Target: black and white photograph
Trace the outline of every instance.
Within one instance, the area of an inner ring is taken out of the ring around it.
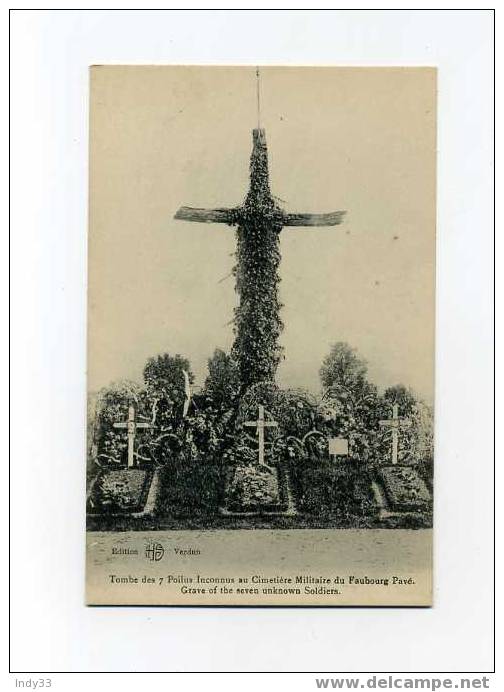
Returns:
[[[499,14],[493,9],[278,9],[120,8],[18,8],[8,10],[8,109],[8,234],[3,255],[9,284],[8,394],[8,570],[3,570],[9,602],[9,687],[134,692],[140,687],[207,692],[303,692],[324,689],[498,689],[496,667],[500,469],[498,341],[495,208],[495,71]]]
[[[88,589],[103,589],[99,598],[155,598],[151,591],[118,581],[100,586],[103,568],[116,564],[130,571],[133,555],[140,565],[159,546],[153,570],[169,568],[184,581],[202,567],[225,580],[264,578],[243,599],[342,603],[355,602],[425,604],[429,602],[434,458],[434,317],[436,70],[427,68],[343,68],[95,66],[91,68],[88,387],[89,393],[87,489]],[[332,574],[331,549],[343,554],[349,575]],[[157,591],[157,598],[175,598],[177,582]],[[285,573],[295,586],[267,586]],[[308,558],[313,546],[326,546],[316,561]],[[268,569],[268,574],[253,575],[255,566]]]

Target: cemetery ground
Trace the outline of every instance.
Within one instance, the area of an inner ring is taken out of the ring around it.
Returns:
[[[279,269],[281,258],[279,235],[285,226],[332,227],[343,222],[345,211],[317,214],[290,214],[281,209],[269,188],[268,159],[265,130],[254,128],[249,190],[242,204],[231,209],[180,208],[174,218],[184,221],[217,223],[236,227],[235,265],[232,270],[238,302],[231,321],[235,338],[229,354],[217,348],[208,360],[208,377],[197,387],[189,359],[181,355],[160,354],[146,360],[142,383],[120,382],[102,391],[89,424],[90,458],[87,505],[88,529],[98,531],[252,529],[320,529],[429,528],[431,524],[431,469],[419,462],[433,457],[432,414],[405,385],[397,384],[380,393],[377,386],[367,379],[367,364],[347,342],[335,342],[320,366],[321,393],[294,388],[282,389],[275,382],[277,369],[285,354],[279,341],[282,330]]]
[[[90,437],[91,450],[87,505],[88,529],[96,531],[250,529],[319,529],[430,528],[432,518],[431,467],[420,462],[433,456],[431,412],[403,385],[394,385],[381,394],[367,376],[367,364],[348,343],[334,342],[319,371],[322,388],[320,394],[297,389],[282,389],[275,383],[276,371],[285,354],[279,341],[282,330],[279,269],[281,258],[279,235],[284,227],[335,227],[343,222],[345,211],[317,214],[293,214],[283,211],[270,191],[265,129],[254,128],[249,190],[242,204],[231,209],[180,208],[174,217],[182,221],[215,223],[236,227],[236,262],[232,270],[238,302],[231,321],[235,338],[229,354],[217,348],[208,362],[208,376],[196,393],[190,361],[181,355],[162,354],[148,359],[143,372],[143,383],[123,383],[102,392]]]
[[[310,460],[304,463],[280,462],[279,475],[281,489],[285,493],[287,483],[296,510],[293,514],[271,511],[271,507],[265,506],[262,511],[223,514],[230,471],[219,457],[188,463],[187,459],[175,456],[156,470],[156,496],[148,512],[138,511],[145,502],[153,479],[154,469],[147,464],[142,468],[100,472],[95,476],[103,489],[111,494],[115,491],[119,500],[111,503],[105,511],[94,514],[88,503],[88,531],[256,529],[323,529],[430,528],[432,524],[432,508],[427,477],[419,485],[419,489],[413,487],[412,497],[420,496],[418,503],[408,496],[403,476],[408,478],[413,472],[410,467],[398,466],[373,471],[365,470],[358,461]],[[379,497],[384,498],[386,509],[380,506]]]
[[[190,367],[183,357],[166,355],[149,360],[144,371],[145,388],[127,383],[101,392],[88,411],[87,526],[89,531],[259,529],[419,529],[432,527],[432,415],[428,407],[420,405],[403,385],[391,388],[382,395],[365,379],[365,365],[346,344],[335,344],[321,372],[325,390],[318,398],[302,390],[282,390],[273,383],[258,383],[241,396],[228,389],[234,373],[228,356],[218,351],[209,362],[209,375],[202,392],[192,393]],[[348,372],[354,376],[350,387]]]

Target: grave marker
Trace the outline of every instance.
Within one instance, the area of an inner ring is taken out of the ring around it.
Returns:
[[[348,439],[344,438],[335,437],[333,438],[329,438],[328,442],[329,444],[329,455],[333,457],[340,456],[348,456],[349,451],[348,448]]]
[[[128,411],[128,421],[114,423],[113,427],[117,429],[127,429],[128,439],[128,468],[132,468],[136,467],[135,458],[134,446],[137,428],[143,429],[152,427],[149,423],[136,421],[136,411],[134,405],[130,405]]]
[[[259,404],[259,411],[258,420],[246,422],[243,424],[248,427],[257,427],[257,432],[259,444],[259,466],[267,466],[264,461],[265,453],[265,427],[277,427],[278,423],[274,421],[266,421],[264,417],[264,406]]]
[[[390,428],[392,436],[392,464],[394,465],[398,463],[398,456],[399,434],[400,429],[403,428],[411,427],[412,423],[406,419],[398,416],[399,409],[398,404],[393,404],[393,414],[392,419],[388,419],[380,421],[379,424],[381,427]]]

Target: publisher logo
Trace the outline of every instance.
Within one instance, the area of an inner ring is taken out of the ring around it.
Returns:
[[[163,557],[165,552],[163,546],[157,542],[153,542],[146,545],[145,552],[145,557],[151,561],[160,561]]]

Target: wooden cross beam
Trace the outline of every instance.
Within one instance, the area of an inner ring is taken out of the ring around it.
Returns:
[[[202,223],[223,223],[229,225],[234,225],[240,222],[241,207],[208,209],[183,206],[176,213],[174,219]],[[341,210],[327,213],[287,213],[279,209],[279,220],[284,227],[315,227],[334,226],[342,223],[346,212]],[[253,148],[252,161],[259,162],[261,158],[259,149],[266,146],[266,140],[264,128],[253,129]],[[267,177],[264,181],[264,188],[263,193],[270,196]],[[251,169],[251,179],[254,173]]]
[[[407,419],[399,417],[399,409],[398,404],[393,404],[393,414],[392,419],[390,419],[379,421],[379,426],[391,429],[392,439],[392,464],[398,464],[399,432],[402,427],[403,428],[411,427],[412,423]]]
[[[337,211],[326,213],[287,213],[280,207],[270,191],[266,138],[264,129],[259,127],[253,130],[253,148],[250,163],[250,179],[249,190],[242,205],[232,208],[205,209],[183,206],[175,214],[176,219],[200,223],[221,223],[237,227],[237,240],[236,289],[240,299],[234,320],[236,335],[233,351],[237,357],[242,391],[259,382],[273,380],[280,360],[281,348],[277,341],[283,325],[279,317],[278,275],[279,235],[284,227],[328,227],[342,223],[345,211]],[[260,311],[250,302],[250,294],[256,296]],[[254,344],[254,348],[248,348],[245,355],[245,344]],[[268,276],[268,281],[260,281],[261,276]]]
[[[342,223],[346,213],[344,210],[326,213],[283,213],[281,218],[283,227],[318,227],[338,225]],[[234,210],[225,208],[208,209],[183,206],[175,213],[174,219],[202,223],[223,223],[229,225],[234,225]]]
[[[211,209],[194,208],[183,206],[176,213],[174,218],[178,220],[182,220],[203,223],[219,223],[232,224],[232,210],[223,208]]]
[[[264,415],[264,406],[259,404],[259,413],[257,421],[249,421],[244,423],[245,426],[250,427],[256,427],[257,431],[259,446],[259,465],[265,466],[265,427],[276,427],[279,425],[274,421],[266,421]]]
[[[285,213],[283,216],[283,225],[286,226],[318,227],[325,226],[332,226],[342,224],[346,211],[334,211],[336,212],[322,213],[293,213],[289,214]]]
[[[134,468],[136,464],[135,461],[135,453],[134,448],[136,433],[137,429],[142,429],[152,427],[149,423],[136,421],[136,414],[135,407],[130,404],[128,411],[128,420],[123,422],[117,422],[113,424],[113,427],[117,429],[126,429],[128,436],[128,468]]]

